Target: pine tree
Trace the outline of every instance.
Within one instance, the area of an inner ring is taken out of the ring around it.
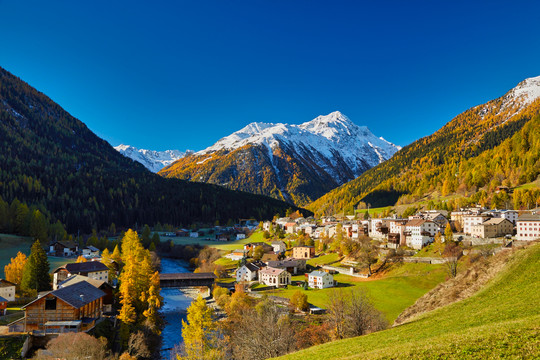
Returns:
[[[30,255],[24,268],[21,283],[21,288],[24,292],[29,293],[44,291],[51,289],[49,270],[49,263],[45,252],[41,246],[39,240],[36,240],[32,246]]]

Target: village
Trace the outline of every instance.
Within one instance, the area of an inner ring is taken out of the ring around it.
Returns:
[[[193,298],[200,292],[207,294],[218,286],[234,292],[240,286],[253,296],[258,297],[266,294],[279,304],[290,306],[291,291],[287,292],[289,288],[304,292],[322,290],[345,285],[338,279],[366,279],[385,266],[387,261],[396,261],[396,254],[401,254],[398,261],[440,264],[448,260],[431,252],[426,255],[414,256],[437,241],[444,243],[450,237],[452,241],[469,248],[489,244],[502,248],[511,246],[515,242],[527,242],[540,238],[540,213],[538,209],[526,212],[511,210],[491,210],[478,207],[471,207],[448,213],[442,210],[421,211],[406,218],[393,217],[358,220],[351,216],[329,216],[318,219],[311,217],[304,218],[298,212],[270,221],[260,222],[244,220],[235,226],[223,227],[216,226],[210,230],[184,230],[161,232],[163,242],[176,238],[194,242],[202,241],[211,247],[216,246],[221,257],[214,261],[216,272],[196,274],[210,280],[207,290],[195,292]],[[41,293],[20,307],[25,314],[2,328],[10,334],[32,333],[34,341],[38,336],[53,336],[68,332],[90,332],[104,319],[115,320],[115,289],[117,284],[114,274],[118,274],[119,264],[109,258],[104,260],[99,249],[91,245],[80,247],[74,243],[55,241],[48,246],[48,255],[64,258],[68,261],[51,272],[52,290]],[[0,312],[4,316],[8,307],[21,302],[15,296],[16,284],[0,279]],[[313,314],[325,313],[324,303],[310,295],[308,306],[292,310]],[[347,246],[355,248],[354,244],[369,244],[371,259],[355,257],[353,250],[346,251]],[[26,342],[25,349],[31,348],[33,344]]]

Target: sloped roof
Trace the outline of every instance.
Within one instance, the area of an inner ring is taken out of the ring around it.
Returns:
[[[104,264],[98,261],[90,261],[86,262],[76,263],[71,263],[67,264],[64,266],[66,270],[72,274],[74,274],[84,272],[107,271],[108,271],[108,267]]]
[[[8,302],[8,300],[0,296],[0,302]]]
[[[66,287],[80,282],[85,281],[97,288],[99,288],[103,285],[107,283],[106,282],[102,280],[98,280],[81,275],[72,275],[66,279],[58,284],[58,287]]]
[[[510,222],[510,221],[504,218],[491,218],[483,223],[483,224],[488,225],[498,225],[505,221]]]
[[[540,221],[540,215],[526,214],[525,214],[518,217],[517,221]]]
[[[3,287],[9,287],[16,286],[15,284],[11,282],[4,279],[0,279],[0,288]]]
[[[271,267],[278,268],[297,267],[301,265],[302,264],[301,261],[297,260],[283,260],[279,261],[268,261],[268,266]]]
[[[246,265],[245,263],[246,268],[253,272],[255,272],[259,270],[260,268],[257,266],[251,263],[247,263]]]
[[[279,269],[268,266],[268,267],[265,268],[260,270],[260,274],[274,275],[279,275],[287,270],[282,269]]]
[[[327,273],[322,271],[313,271],[308,275],[311,276],[322,277],[326,275],[331,275]]]
[[[77,309],[82,307],[106,295],[103,291],[97,288],[86,281],[82,281],[69,286],[64,287],[48,293],[43,296],[53,295],[70,305]],[[35,300],[24,306],[23,309],[29,306],[40,299],[42,298],[40,297]]]

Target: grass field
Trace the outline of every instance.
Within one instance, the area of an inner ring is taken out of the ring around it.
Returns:
[[[205,235],[197,238],[183,237],[168,237],[160,234],[161,241],[172,241],[176,244],[185,245],[190,245],[194,244],[205,245],[216,248],[220,250],[225,250],[229,251],[234,250],[239,248],[243,248],[243,245],[250,242],[258,242],[263,241],[263,233],[260,231],[256,231],[249,237],[245,239],[233,241],[225,242],[213,240],[207,240],[215,238],[213,234],[209,235]]]
[[[12,258],[16,257],[17,253],[20,251],[28,255],[30,254],[30,250],[32,243],[32,239],[28,237],[24,237],[13,235],[4,234],[0,234],[0,278],[4,278],[4,269],[5,265],[9,264]]]
[[[340,257],[337,253],[329,253],[331,254],[322,255],[318,257],[307,260],[306,264],[314,266],[320,266],[334,263],[338,261]]]
[[[16,257],[17,253],[20,251],[28,256],[30,253],[30,249],[33,242],[31,238],[5,234],[0,234],[0,278],[4,278],[4,269],[5,265],[9,264],[12,258]],[[58,267],[70,262],[75,262],[75,258],[52,257],[48,257],[51,272]]]
[[[445,279],[445,269],[440,265],[405,263],[407,264],[395,264],[387,273],[380,277],[376,276],[369,279],[358,278],[340,274],[334,275],[334,279],[338,282],[337,290],[350,291],[364,291],[377,309],[383,312],[391,324],[403,310],[414,303],[417,299]],[[327,308],[329,294],[337,288],[303,290],[299,287],[289,286],[289,289],[269,290],[264,292],[272,295],[289,298],[298,290],[305,292],[308,297],[308,302],[318,307]],[[292,281],[305,279],[303,275],[299,277],[293,277]]]
[[[540,359],[540,304],[539,300],[540,288],[540,244],[536,244],[526,249],[516,252],[509,263],[485,288],[469,298],[421,315],[413,321],[387,330],[360,337],[324,344],[282,357],[291,360],[322,359],[498,359]]]

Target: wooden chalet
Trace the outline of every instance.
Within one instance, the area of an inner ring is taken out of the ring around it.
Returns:
[[[98,261],[88,261],[86,262],[76,263],[72,263],[66,264],[56,269],[53,273],[53,289],[57,289],[59,283],[65,280],[69,277],[73,275],[81,275],[89,277],[98,280],[102,280],[108,282],[108,278],[109,268],[104,264]]]
[[[76,255],[78,252],[78,245],[72,242],[63,242],[55,241],[49,245],[49,253],[59,257],[72,256]]]
[[[103,299],[106,293],[85,281],[82,281],[69,286],[52,291],[40,297],[23,307],[26,316],[21,320],[22,324],[22,331],[27,332],[32,332],[36,335],[56,334],[67,332],[76,332],[87,331],[93,328],[102,315]]]
[[[80,282],[85,281],[97,288],[103,291],[106,294],[103,298],[103,312],[107,313],[112,311],[112,306],[114,302],[113,287],[107,282],[102,280],[98,280],[81,275],[72,275],[62,282],[58,284],[58,288],[62,288],[67,287]]]

